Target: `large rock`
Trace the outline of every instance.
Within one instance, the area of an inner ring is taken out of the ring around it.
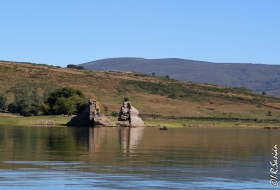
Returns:
[[[72,118],[67,124],[69,126],[90,126],[99,125],[112,126],[116,126],[116,124],[112,122],[110,122],[110,120],[103,115],[102,115],[100,111],[100,107],[97,105],[97,101],[92,99],[90,99],[86,108],[82,113]]]
[[[138,116],[139,112],[136,108],[131,105],[131,102],[127,101],[125,101],[124,103],[123,101],[123,105],[120,109],[120,111],[118,121],[116,124],[121,126],[138,127],[146,126],[140,117]]]
[[[69,126],[93,126],[98,125],[109,126],[113,126],[134,127],[139,127],[146,126],[142,120],[138,115],[139,111],[131,105],[131,104],[132,103],[127,101],[123,102],[123,106],[121,107],[119,115],[118,122],[111,122],[106,116],[102,115],[100,111],[100,107],[97,105],[97,101],[92,99],[90,99],[86,108],[82,113],[72,118],[67,124]]]

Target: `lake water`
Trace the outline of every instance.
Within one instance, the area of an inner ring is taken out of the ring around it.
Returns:
[[[153,128],[85,128],[63,127],[40,127],[28,126],[24,127],[10,126],[0,126],[0,189],[6,189],[10,190],[17,189],[39,190],[44,189],[58,190],[109,189],[274,189],[270,183],[270,163],[273,159],[271,147],[276,144],[280,145],[280,130],[253,129],[187,128],[176,128],[163,131]]]

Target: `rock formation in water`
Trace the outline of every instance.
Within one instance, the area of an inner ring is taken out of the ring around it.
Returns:
[[[116,124],[121,126],[125,126],[136,127],[146,126],[140,117],[138,116],[139,112],[139,111],[130,104],[132,103],[128,101],[124,101],[126,102],[123,102],[123,106],[120,109],[120,111],[118,121]]]
[[[86,108],[82,113],[72,118],[67,124],[69,126],[93,126],[97,125],[110,126],[114,126],[135,127],[139,127],[146,126],[142,120],[138,115],[138,110],[131,105],[131,102],[126,101],[124,102],[122,107],[121,107],[119,115],[118,122],[111,122],[106,116],[102,115],[100,111],[100,107],[97,105],[97,101],[90,99]]]
[[[92,99],[90,99],[86,108],[82,113],[72,118],[67,124],[69,126],[90,126],[99,125],[112,126],[116,126],[116,124],[110,121],[106,116],[102,115],[100,111],[100,107],[97,105],[97,101]]]

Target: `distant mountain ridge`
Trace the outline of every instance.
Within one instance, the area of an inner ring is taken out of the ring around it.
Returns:
[[[257,92],[265,92],[270,95],[280,96],[280,65],[253,64],[249,63],[217,63],[174,58],[158,59],[130,58],[109,58],[107,59],[103,59],[81,64],[78,64],[89,70],[110,71],[110,70],[121,71],[133,71],[141,73],[150,74],[154,73],[158,76],[164,76],[168,75],[172,78],[185,81],[191,81],[201,83],[207,83],[225,86],[245,87]]]

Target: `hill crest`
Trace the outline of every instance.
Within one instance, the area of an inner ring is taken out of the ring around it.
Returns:
[[[223,86],[244,87],[251,89],[256,92],[265,92],[270,95],[276,96],[280,96],[280,91],[279,87],[280,83],[280,65],[255,64],[249,63],[218,63],[203,61],[199,61],[175,58],[157,59],[133,58],[126,57],[124,58],[110,58],[79,64],[89,70],[108,71],[132,71],[151,75],[153,72],[158,76],[164,76],[168,75],[172,78],[179,80],[214,84]]]

